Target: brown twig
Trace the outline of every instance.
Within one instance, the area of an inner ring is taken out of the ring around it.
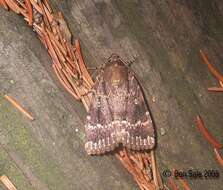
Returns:
[[[25,17],[27,15],[23,9],[19,7],[17,3],[15,1],[11,0],[8,0],[4,1],[10,9],[11,9],[18,14],[20,13],[24,15]]]
[[[30,2],[35,9],[40,13],[43,14],[43,10],[41,8],[37,3],[35,0],[30,0]]]
[[[76,61],[75,58],[74,53],[72,53],[71,47],[73,46],[69,46],[71,45],[67,42],[64,43],[65,46],[69,57],[71,58],[72,62],[75,61]],[[62,37],[63,36],[59,35],[59,38],[62,39]],[[75,66],[74,64],[73,66]],[[58,29],[59,31],[59,28]]]
[[[216,78],[222,82],[223,82],[223,75],[221,75],[209,61],[207,57],[203,51],[201,50],[200,49],[200,54],[203,60],[203,61],[208,67],[210,71]]]
[[[32,6],[30,0],[25,0],[25,4],[27,8],[29,22],[28,22],[31,27],[33,23],[33,11]]]
[[[210,87],[209,86],[208,91],[213,92],[223,92],[223,87]]]
[[[215,151],[216,158],[220,165],[223,167],[223,159],[220,154],[218,149],[216,148],[214,148],[214,153]]]
[[[68,44],[70,43],[65,40],[63,38],[61,33],[62,31],[60,29],[59,24],[56,20],[55,22],[55,26],[59,39],[60,42],[67,51],[69,53],[70,48],[68,49],[66,45],[67,44]],[[63,42],[65,41],[67,42]],[[71,55],[70,56],[71,58]]]
[[[47,32],[50,37],[51,40],[52,38],[52,40],[56,45],[59,50],[60,50],[63,55],[63,56],[67,56],[67,51],[66,50],[61,44],[55,37],[47,28],[46,30]]]
[[[60,31],[62,32],[61,34],[64,42],[70,42],[68,43],[72,44],[72,35],[66,22],[62,13],[63,12],[58,11],[60,12],[57,12],[56,17],[56,19],[59,24]]]
[[[34,31],[36,31],[38,35],[38,37],[41,37],[42,38],[41,42],[45,45],[46,43],[44,39],[43,38],[43,31],[42,27],[35,23],[33,23],[33,27]],[[43,40],[43,41],[42,42],[42,40]],[[47,47],[46,46],[46,48],[47,48]]]
[[[155,154],[153,150],[151,150],[151,162],[153,175],[154,181],[155,186],[159,187],[159,185],[157,175],[157,169],[156,165]]]
[[[139,167],[142,171],[144,167],[142,155],[141,153],[137,152],[136,155],[138,157],[139,163]]]
[[[45,5],[47,8],[50,14],[51,12],[52,14],[52,10],[49,4],[49,1],[47,0],[43,0]]]
[[[56,65],[57,64],[60,68],[60,69],[62,68],[61,64],[54,49],[52,45],[52,43],[44,27],[45,26],[42,26],[43,30],[44,38],[45,40],[49,51],[48,51],[50,54],[52,58]]]
[[[9,8],[5,1],[6,0],[0,0],[0,5],[1,5],[7,10],[9,10]]]
[[[157,167],[157,175],[159,187],[162,188],[160,189],[164,188],[163,180],[162,179],[158,166]]]
[[[59,80],[63,86],[75,99],[79,100],[81,98],[76,94],[75,94],[73,90],[70,86],[71,85],[68,85],[66,81],[67,79],[64,78],[66,77],[62,76],[64,75],[59,73],[59,67],[58,70],[55,64],[52,65],[52,66]]]
[[[120,154],[116,154],[116,156],[121,162],[127,170],[131,173],[135,173],[135,172],[134,168],[132,168],[130,163],[128,158],[127,160],[126,158],[126,154],[124,157],[119,155]]]
[[[86,82],[87,80],[90,84],[90,86],[94,86],[92,85],[94,84],[92,79],[89,74],[85,66],[81,52],[80,44],[78,40],[75,40],[75,44],[76,50],[75,52],[80,65],[79,68],[80,66],[80,71],[82,72],[83,76],[87,77],[86,78]]]
[[[182,185],[185,190],[191,190],[190,186],[188,184],[183,178],[179,177],[177,177],[177,178]]]
[[[43,12],[43,17],[44,23],[47,27],[47,28],[51,29],[50,23],[48,19],[47,15],[45,11],[44,6],[42,2],[43,1],[38,1],[39,3],[39,5]]]
[[[45,11],[45,14],[49,23],[50,26],[53,26],[51,24],[53,21],[53,15],[50,13],[45,4],[42,3],[43,10],[43,14]]]
[[[0,180],[5,186],[6,187],[10,190],[17,190],[17,189],[14,185],[9,179],[6,175],[2,175],[0,178]]]
[[[29,111],[27,111],[13,98],[8,95],[3,96],[15,107],[26,116],[32,121],[35,119],[31,116],[32,115],[27,112]]]
[[[135,164],[137,167],[138,168],[141,170],[143,169],[143,165],[141,164],[140,160],[138,160],[137,156],[136,156],[132,154],[132,155],[129,156],[131,160],[133,160]]]
[[[24,2],[20,1],[17,0],[17,2],[22,8],[26,10],[27,8]]]
[[[139,186],[141,190],[155,190],[156,188],[153,182],[150,181],[150,179],[148,179],[147,173],[143,172],[143,170],[139,170],[141,169],[136,165],[135,166],[135,162],[137,155],[131,151],[127,151],[125,147],[124,149],[119,151],[119,153],[116,153],[116,157],[120,160],[123,165],[131,174]],[[144,170],[149,168],[143,168]],[[134,157],[134,160],[131,159]],[[141,154],[143,154],[142,152]]]
[[[223,88],[223,82],[219,80],[219,83],[222,88]]]
[[[197,116],[195,120],[196,121],[196,125],[197,127],[200,131],[210,144],[212,144],[215,148],[220,149],[222,148],[222,144],[219,143],[209,132],[205,126],[203,121],[201,117],[199,116]]]
[[[179,190],[179,189],[172,177],[170,177],[169,176],[168,181],[173,190]]]

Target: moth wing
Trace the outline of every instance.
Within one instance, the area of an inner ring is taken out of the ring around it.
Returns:
[[[112,150],[121,143],[129,149],[138,150],[152,149],[155,146],[154,129],[151,117],[148,108],[147,104],[144,98],[143,92],[138,82],[133,73],[129,70],[128,79],[125,83],[120,89],[125,95],[125,101],[117,101],[117,96],[110,96],[111,90],[105,81],[101,78],[95,85],[94,92],[85,127],[86,137],[86,141],[85,148],[88,154],[101,154]],[[115,111],[117,107],[119,108],[120,113]],[[119,98],[123,98],[123,94],[122,96]],[[115,94],[113,91],[113,95]]]
[[[100,154],[114,150],[117,145],[118,147],[118,142],[116,142],[114,134],[115,134],[114,127],[111,127],[112,120],[112,116],[108,99],[108,92],[107,94],[105,84],[106,82],[101,79],[95,84],[91,105],[87,116],[85,127],[86,141],[85,146],[85,150],[86,150],[88,154]]]
[[[154,127],[148,107],[148,105],[144,97],[144,95],[141,87],[139,83],[133,73],[130,71],[128,79],[129,88],[128,92],[129,94],[128,99],[126,102],[126,115],[127,125],[123,126],[126,132],[125,135],[123,142],[122,142],[125,147],[135,150],[153,149],[155,142]]]

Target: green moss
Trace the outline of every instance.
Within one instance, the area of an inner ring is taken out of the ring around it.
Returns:
[[[44,183],[51,189],[69,189],[68,185],[62,176],[54,161],[46,151],[36,140],[29,129],[26,127],[26,123],[21,118],[24,116],[19,112],[1,97],[0,98],[1,109],[0,113],[1,129],[7,133],[7,149],[14,152],[19,153],[19,156],[26,165],[29,166],[33,173]],[[1,171],[5,172],[3,173],[9,175],[13,180],[18,188],[19,189],[27,189],[27,183],[23,176],[22,177],[21,172],[17,169],[9,158],[2,152],[0,155]]]
[[[18,169],[15,164],[8,156],[6,152],[2,151],[0,153],[0,162],[1,160],[0,167],[0,171],[1,171],[0,175],[5,175],[9,177],[9,178],[15,186],[19,189],[25,189],[34,190],[31,186],[30,184],[21,171],[21,170]],[[1,190],[1,185],[0,188]]]

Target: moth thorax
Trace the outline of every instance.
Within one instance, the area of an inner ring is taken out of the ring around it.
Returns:
[[[112,87],[118,86],[116,87],[119,87],[120,86],[128,80],[128,72],[127,68],[123,65],[115,64],[115,63],[105,68],[104,73],[104,77],[105,81],[108,81]]]

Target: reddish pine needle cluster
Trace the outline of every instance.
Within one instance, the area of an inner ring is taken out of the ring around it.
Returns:
[[[158,169],[156,163],[155,158],[154,151],[149,152],[151,153],[143,152],[137,152],[129,150],[125,148],[122,149],[124,150],[120,150],[117,154],[116,152],[116,156],[121,162],[124,166],[132,175],[135,180],[138,184],[141,190],[150,190],[161,189],[165,190],[166,188],[163,183]]]
[[[74,44],[72,43],[71,34],[61,13],[53,13],[47,0],[38,1],[32,0],[1,0],[1,3],[6,10],[10,9],[19,14],[22,14],[29,25],[33,27],[34,31],[36,31],[40,40],[44,44],[48,51],[53,61],[53,67],[55,72],[60,80],[61,83],[74,98],[82,101],[87,110],[90,101],[90,97],[86,96],[81,96],[88,92],[93,86],[93,81],[90,76],[84,64],[81,53],[79,41],[77,39]]]

